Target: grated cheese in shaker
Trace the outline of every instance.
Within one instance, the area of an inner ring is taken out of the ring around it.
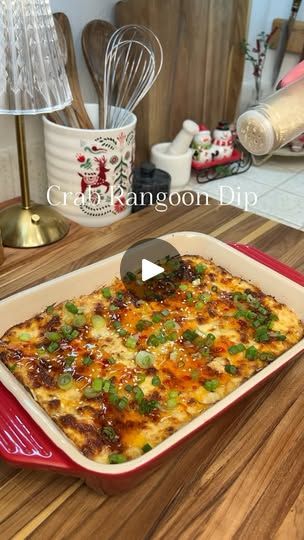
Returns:
[[[271,95],[256,107],[243,113],[238,119],[237,124],[237,131],[241,144],[250,152],[255,155],[262,155],[269,154],[281,147],[300,135],[304,132],[304,78],[301,78]]]

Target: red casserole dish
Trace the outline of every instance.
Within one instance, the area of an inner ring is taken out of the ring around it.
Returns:
[[[28,467],[34,469],[43,469],[84,478],[87,484],[94,489],[111,494],[126,491],[140,482],[152,468],[154,468],[178,446],[195,433],[202,430],[219,415],[229,408],[284,366],[289,361],[304,350],[303,342],[294,347],[294,352],[284,361],[278,362],[284,355],[271,364],[271,369],[266,368],[253,377],[251,381],[255,381],[249,388],[245,388],[249,380],[237,390],[244,389],[240,392],[234,392],[209,409],[210,415],[202,414],[172,436],[162,443],[147,455],[121,465],[106,465],[102,467],[83,457],[82,461],[96,466],[85,466],[70,455],[61,444],[61,448],[56,443],[37,423],[25,409],[15,397],[5,386],[9,385],[4,381],[5,385],[0,383],[0,398],[1,402],[0,419],[0,457],[9,463],[19,467]],[[286,278],[303,287],[304,283],[304,276],[285,265],[249,246],[232,244],[228,249],[236,254],[235,250]],[[194,233],[177,233],[199,236],[203,239],[208,237]],[[98,467],[105,469],[99,473]],[[171,445],[167,442],[173,438]],[[181,434],[185,427],[189,428]],[[73,444],[69,442],[67,446]]]

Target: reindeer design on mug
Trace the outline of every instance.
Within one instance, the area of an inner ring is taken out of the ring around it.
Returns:
[[[106,180],[106,173],[110,171],[110,169],[106,168],[106,160],[105,156],[101,157],[94,157],[94,161],[98,163],[98,170],[97,174],[95,173],[88,173],[84,174],[78,172],[78,174],[81,178],[81,193],[84,194],[88,186],[92,188],[96,188],[100,186],[105,186],[105,193],[108,193],[110,187],[110,183]]]

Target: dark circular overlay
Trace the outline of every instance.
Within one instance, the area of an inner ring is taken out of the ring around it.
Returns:
[[[156,238],[149,238],[141,241],[131,246],[125,253],[122,259],[120,269],[121,279],[126,289],[134,296],[139,299],[149,301],[155,300],[159,301],[171,295],[175,292],[183,278],[184,274],[184,269],[182,260],[180,255],[176,248],[166,241]],[[143,282],[142,279],[142,260],[144,259],[165,269],[164,272]]]

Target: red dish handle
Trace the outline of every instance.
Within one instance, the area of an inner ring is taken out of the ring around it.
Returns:
[[[17,466],[44,469],[75,474],[82,469],[71,460],[53,443],[20,405],[11,393],[0,383],[0,457],[5,460]],[[250,246],[230,243],[232,247],[259,262],[296,282],[304,287],[304,276],[295,270]]]
[[[51,441],[20,405],[11,393],[0,383],[0,457],[5,460],[17,466],[52,470],[72,474],[78,467],[58,448]]]
[[[229,245],[253,259],[259,262],[284,276],[297,283],[304,286],[304,275],[294,269],[272,257],[262,252],[253,246],[241,244],[233,243],[229,243]]]

